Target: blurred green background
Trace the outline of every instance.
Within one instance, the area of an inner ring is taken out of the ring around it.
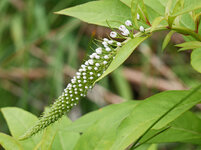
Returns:
[[[69,7],[84,3],[91,0],[0,0],[0,107],[11,107],[13,106],[22,108],[31,112],[38,116],[43,111],[44,107],[52,103],[60,94],[69,81],[74,72],[73,69],[77,69],[90,51],[94,38],[102,38],[108,36],[109,29],[84,23],[74,18],[53,14],[57,11]],[[154,34],[152,38],[148,40],[135,51],[124,64],[124,65],[99,83],[99,87],[91,93],[88,97],[81,101],[79,106],[69,115],[73,120],[86,113],[94,110],[111,103],[117,103],[125,100],[138,99],[143,99],[161,91],[175,89],[184,89],[195,86],[201,82],[201,75],[195,71],[190,65],[190,51],[179,53],[173,45],[183,41],[182,36],[175,34],[167,48],[162,52],[161,48],[163,39],[167,33],[163,32]],[[9,133],[8,129],[1,113],[0,115],[0,128],[1,132]],[[180,145],[179,144],[167,145],[173,149]],[[191,149],[192,145],[185,146],[179,149]],[[93,95],[99,93],[99,99]],[[197,111],[201,108],[197,107],[194,109]],[[162,148],[166,149],[166,145]]]

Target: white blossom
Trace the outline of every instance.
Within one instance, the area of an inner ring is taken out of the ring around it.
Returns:
[[[100,59],[100,56],[98,55],[95,56],[96,59]]]
[[[107,61],[103,61],[103,64],[107,64]]]
[[[126,20],[125,23],[126,26],[132,26],[132,22],[130,20]]]
[[[127,36],[130,34],[129,30],[127,28],[123,33],[122,31],[122,35]]]
[[[104,59],[109,59],[109,57],[110,56],[106,55],[105,54]]]
[[[102,54],[102,48],[100,47],[96,49],[96,53],[98,54]]]
[[[116,38],[117,37],[117,33],[115,31],[111,31],[113,32],[110,32],[110,35],[112,38]]]
[[[139,30],[142,32],[146,31],[145,30],[143,26],[140,26]]]
[[[119,30],[123,32],[127,29],[124,25],[120,25]]]
[[[107,42],[110,41],[106,38],[104,38],[103,41]]]
[[[140,20],[140,16],[137,12],[137,20]]]
[[[111,44],[115,41],[112,40],[109,40],[108,43]]]
[[[108,51],[108,52],[112,50],[110,49],[112,48],[106,47],[106,51]]]
[[[89,59],[88,61],[90,65],[93,65],[94,63],[93,59]]]
[[[120,46],[123,45],[119,42],[115,43],[118,45],[116,46]]]
[[[108,44],[107,42],[103,41],[102,43],[105,48]]]

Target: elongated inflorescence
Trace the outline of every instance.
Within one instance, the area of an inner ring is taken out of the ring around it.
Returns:
[[[117,47],[121,47],[122,43],[112,39],[104,38],[101,42],[101,46],[95,49],[93,53],[89,56],[89,59],[84,62],[81,66],[76,74],[71,80],[71,81],[64,90],[62,94],[51,106],[49,111],[43,113],[42,117],[39,118],[39,121],[22,136],[20,138],[21,140],[29,137],[37,133],[48,126],[56,121],[60,118],[66,113],[70,111],[73,106],[77,105],[81,97],[85,97],[87,93],[87,92],[90,88],[91,90],[94,83],[104,72],[108,67],[112,61],[114,59],[117,52],[116,51]],[[118,28],[121,32],[121,37],[122,35],[126,37],[130,35],[130,31],[126,28],[132,26],[132,22],[129,20],[125,21],[125,25],[122,25]],[[119,33],[114,31],[113,30],[110,34],[110,38],[116,38],[120,37]]]

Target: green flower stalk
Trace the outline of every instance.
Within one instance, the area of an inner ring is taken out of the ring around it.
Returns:
[[[86,96],[88,90],[91,89],[95,82],[104,72],[108,67],[112,61],[115,57],[116,53],[116,49],[122,45],[123,44],[112,39],[110,39],[104,38],[101,42],[102,46],[95,49],[95,52],[90,55],[88,60],[83,63],[76,74],[71,80],[71,81],[64,90],[62,94],[51,106],[49,111],[42,113],[44,114],[40,117],[38,122],[23,135],[20,138],[21,141],[30,137],[52,124],[58,120],[65,114],[70,111],[72,107],[78,104],[78,102],[81,98]],[[130,35],[130,31],[125,27],[128,26],[132,26],[132,25],[131,21],[127,20],[124,25],[120,25],[119,29],[124,37],[126,37]],[[119,33],[113,31],[109,34],[111,38],[117,38]]]

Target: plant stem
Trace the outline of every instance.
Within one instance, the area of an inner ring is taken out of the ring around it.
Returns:
[[[196,40],[201,41],[201,35],[200,35],[192,30],[184,27],[176,26],[170,27],[172,28],[165,26],[159,26],[155,28],[152,32],[162,31],[167,30],[173,30],[181,34],[185,35],[189,35],[195,38]],[[140,32],[136,33],[135,36],[136,37],[142,36],[144,34],[150,34],[151,27],[150,27],[146,29],[144,33]]]

